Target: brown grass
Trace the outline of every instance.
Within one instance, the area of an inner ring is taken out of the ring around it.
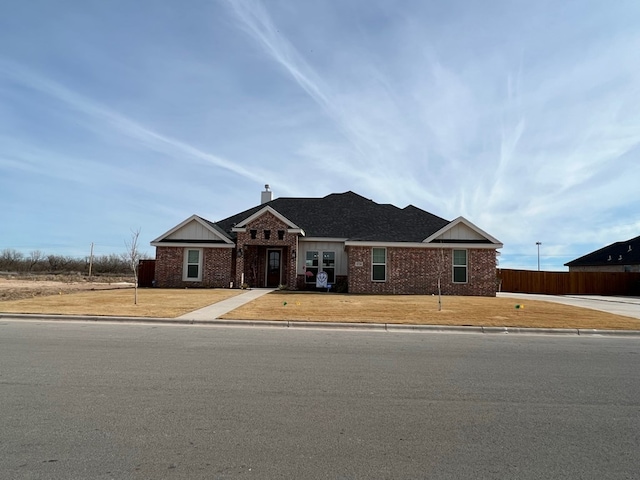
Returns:
[[[443,310],[439,312],[436,296],[401,296],[361,295],[291,292],[272,292],[221,317],[227,319],[297,321],[381,323],[526,327],[555,328],[640,329],[640,320],[593,310],[548,302],[485,297],[443,297]],[[0,311],[8,313],[25,313],[127,316],[173,318],[242,293],[240,290],[217,289],[138,289],[139,305],[133,305],[133,289],[59,293],[51,296],[0,302]],[[522,309],[516,309],[515,304],[524,305]]]
[[[272,292],[221,317],[227,319],[300,320],[305,321],[383,323],[443,325],[499,326],[518,327],[607,329],[640,329],[640,320],[589,309],[541,301],[524,301],[505,298],[443,296],[443,311],[438,311],[438,296],[389,296],[312,293]],[[517,304],[525,307],[516,309]]]
[[[0,302],[0,312],[11,313],[87,315],[129,316],[167,318],[173,318],[239,294],[240,290],[218,289],[138,289],[138,305],[133,305],[134,295],[133,288],[128,289],[66,293],[62,292],[56,295],[11,301]]]

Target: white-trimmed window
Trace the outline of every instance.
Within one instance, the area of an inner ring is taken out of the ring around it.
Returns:
[[[305,279],[306,283],[315,283],[319,267],[319,251],[306,251],[305,268]]]
[[[202,249],[185,249],[184,260],[184,266],[183,281],[201,281],[202,277]]]
[[[327,274],[328,283],[331,284],[335,283],[335,267],[336,261],[335,256],[335,252],[331,251],[323,251],[322,254],[322,268]]]
[[[467,283],[468,279],[468,265],[467,250],[453,250],[453,283]]]
[[[335,251],[306,251],[305,268],[305,279],[306,283],[316,283],[316,277],[319,271],[323,271],[327,273],[327,282],[331,284],[335,283],[335,278],[336,256]]]
[[[372,280],[378,282],[382,282],[386,281],[386,248],[372,248]]]

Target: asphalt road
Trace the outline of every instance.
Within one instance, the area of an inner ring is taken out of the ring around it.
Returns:
[[[567,479],[639,478],[640,472],[640,342],[639,338],[605,337],[447,334],[137,325],[42,323],[2,321],[0,325],[0,478],[59,479],[126,478],[211,479],[243,478],[350,479],[402,478]]]

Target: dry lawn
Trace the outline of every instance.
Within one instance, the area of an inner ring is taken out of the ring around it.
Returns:
[[[541,301],[522,301],[505,298],[443,296],[443,310],[438,312],[438,296],[393,296],[279,292],[272,292],[221,317],[226,319],[311,321],[445,325],[496,326],[520,327],[606,329],[640,329],[640,320],[588,309]],[[516,309],[515,304],[524,305],[522,309]]]
[[[164,318],[173,318],[239,294],[241,290],[217,289],[138,289],[138,304],[134,305],[134,288],[116,290],[90,291],[67,293],[60,291],[55,295],[17,300],[0,302],[0,312],[11,313],[85,315],[130,316]]]
[[[443,297],[443,311],[438,311],[437,296],[404,296],[358,295],[276,291],[262,297],[223,316],[227,319],[256,320],[418,324],[563,328],[627,329],[640,330],[640,320],[593,310],[542,301],[524,301],[506,298],[476,297]],[[0,312],[81,315],[131,316],[165,318],[173,318],[242,293],[242,290],[216,289],[138,289],[138,305],[133,304],[133,288],[114,290],[65,291],[58,288],[55,295],[24,298],[20,300],[0,301]],[[515,309],[516,304],[524,305],[522,309]]]

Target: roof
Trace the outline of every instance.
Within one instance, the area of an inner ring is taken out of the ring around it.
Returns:
[[[267,206],[272,208],[303,229],[307,237],[345,238],[355,241],[420,242],[449,224],[449,221],[411,205],[401,208],[388,204],[379,204],[348,190],[344,193],[331,194],[321,198],[294,198],[288,197],[278,198],[214,223],[231,237],[235,237],[233,227]]]
[[[616,242],[600,249],[578,258],[565,264],[565,266],[573,267],[578,266],[594,266],[617,265],[633,265],[640,264],[640,236],[626,241]]]

